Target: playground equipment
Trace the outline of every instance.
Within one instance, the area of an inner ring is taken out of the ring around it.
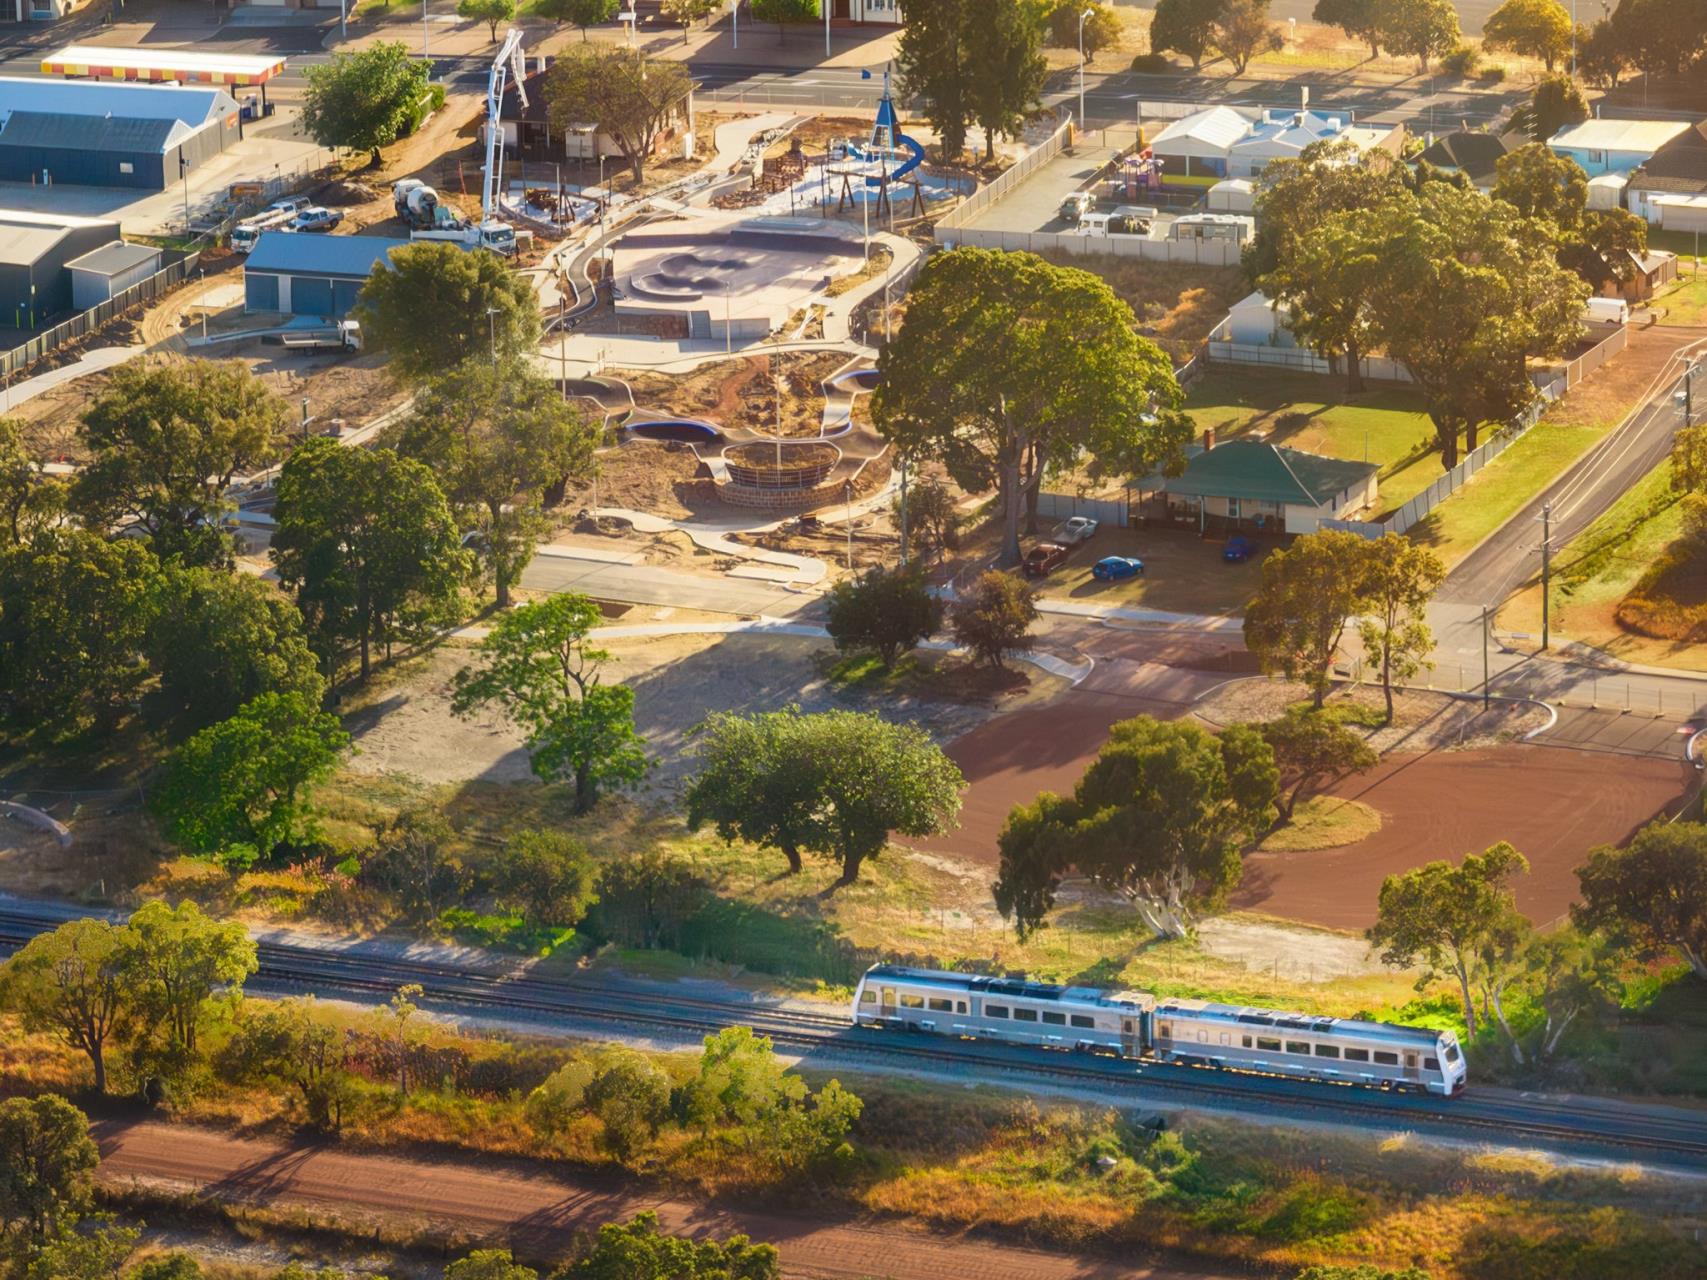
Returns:
[[[1155,156],[1150,148],[1146,147],[1123,160],[1116,175],[1110,178],[1111,195],[1117,200],[1137,201],[1147,194],[1161,190],[1163,183],[1162,170],[1165,162]]]
[[[891,188],[898,184],[911,187],[911,212],[916,215],[924,215],[925,203],[918,179],[910,176],[922,163],[925,157],[924,146],[900,131],[890,85],[890,72],[886,68],[883,74],[884,85],[871,135],[862,143],[847,140],[840,145],[841,157],[858,164],[829,168],[829,173],[841,179],[838,213],[862,203],[853,192],[856,180],[876,191],[876,212],[893,212]],[[876,174],[870,173],[868,166],[877,165]],[[861,78],[870,78],[870,71],[864,71]]]

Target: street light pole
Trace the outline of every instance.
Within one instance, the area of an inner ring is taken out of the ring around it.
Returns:
[[[739,46],[739,14],[740,0],[733,0],[731,8],[733,27],[733,48],[738,50]]]
[[[423,41],[422,53],[423,59],[429,58],[428,0],[422,0],[422,19]]]
[[[831,57],[830,15],[831,7],[827,0],[821,0],[824,16],[825,61]]]
[[[1483,691],[1483,704],[1484,710],[1489,708],[1491,699],[1490,694],[1489,641],[1490,609],[1484,605],[1482,611],[1482,648],[1484,672]]]
[[[1544,503],[1542,515],[1543,524],[1542,561],[1542,585],[1543,589],[1542,612],[1542,629],[1541,650],[1545,652],[1550,648],[1550,537],[1551,503]]]
[[[1093,15],[1094,10],[1087,8],[1079,15],[1078,33],[1080,61],[1078,70],[1079,88],[1079,129],[1081,133],[1086,132],[1085,99],[1085,71],[1084,28],[1086,20]]]

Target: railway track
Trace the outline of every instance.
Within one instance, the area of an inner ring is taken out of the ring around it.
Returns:
[[[1011,1082],[1035,1080],[1096,1093],[1111,1103],[1129,1106],[1191,1107],[1456,1136],[1707,1168],[1707,1113],[1590,1097],[1558,1097],[1476,1086],[1457,1100],[1405,1095],[1164,1063],[1083,1056],[974,1041],[947,1041],[853,1028],[844,1016],[754,1002],[721,1001],[606,988],[586,981],[472,971],[439,963],[314,949],[273,942],[259,942],[259,971],[248,985],[252,990],[284,994],[308,992],[382,1001],[404,984],[420,984],[425,1004],[443,1011],[518,1015],[547,1027],[554,1023],[693,1038],[736,1024],[750,1026],[786,1050],[842,1063],[870,1063],[872,1070],[936,1074],[975,1074]],[[59,922],[59,917],[0,908],[0,953],[6,953]]]

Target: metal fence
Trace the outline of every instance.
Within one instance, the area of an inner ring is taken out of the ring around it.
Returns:
[[[1273,346],[1259,343],[1236,343],[1210,338],[1204,349],[1209,363],[1234,364],[1277,368],[1323,375],[1339,374],[1338,370],[1325,358],[1306,348]],[[1412,379],[1408,371],[1398,362],[1382,357],[1364,357],[1360,363],[1364,377],[1377,380],[1410,383]]]
[[[1040,253],[1056,252],[1074,256],[1099,255],[1221,267],[1238,265],[1241,246],[1225,240],[1155,240],[1137,236],[1100,236],[1071,233],[1019,232],[984,229],[958,229],[945,236],[939,223],[938,237],[959,245]]]
[[[961,243],[973,243],[957,233],[965,224],[1002,198],[1039,168],[1054,158],[1064,147],[1071,132],[1071,123],[1064,119],[1048,137],[990,183],[974,193],[938,222],[936,231],[937,239],[953,239]],[[954,237],[943,235],[948,230],[957,231]]]
[[[1126,499],[1088,498],[1044,491],[1038,494],[1038,514],[1043,517],[1063,519],[1075,516],[1086,516],[1097,519],[1101,524],[1127,528],[1129,505]]]
[[[201,251],[197,250],[111,298],[34,337],[19,346],[0,354],[0,374],[9,379],[16,373],[67,344],[91,333],[131,308],[158,298],[190,276],[199,266]]]

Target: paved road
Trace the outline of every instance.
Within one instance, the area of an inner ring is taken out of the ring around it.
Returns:
[[[578,591],[606,601],[673,607],[749,616],[792,616],[811,606],[817,597],[788,591],[768,582],[727,577],[712,578],[645,565],[624,565],[592,560],[582,560],[554,554],[536,556],[522,575],[521,585],[531,590],[550,592]]]
[[[856,1280],[881,1274],[899,1280],[1189,1280],[1232,1280],[1226,1271],[1136,1266],[946,1234],[853,1222],[702,1205],[542,1164],[533,1172],[511,1164],[360,1154],[322,1143],[292,1143],[156,1122],[108,1120],[92,1126],[103,1158],[98,1174],[105,1182],[123,1185],[136,1178],[213,1196],[223,1201],[343,1209],[353,1216],[404,1215],[437,1229],[453,1228],[512,1240],[524,1250],[559,1253],[573,1245],[576,1234],[647,1211],[657,1212],[664,1231],[697,1237],[742,1234],[779,1245],[784,1275],[822,1280]]]

